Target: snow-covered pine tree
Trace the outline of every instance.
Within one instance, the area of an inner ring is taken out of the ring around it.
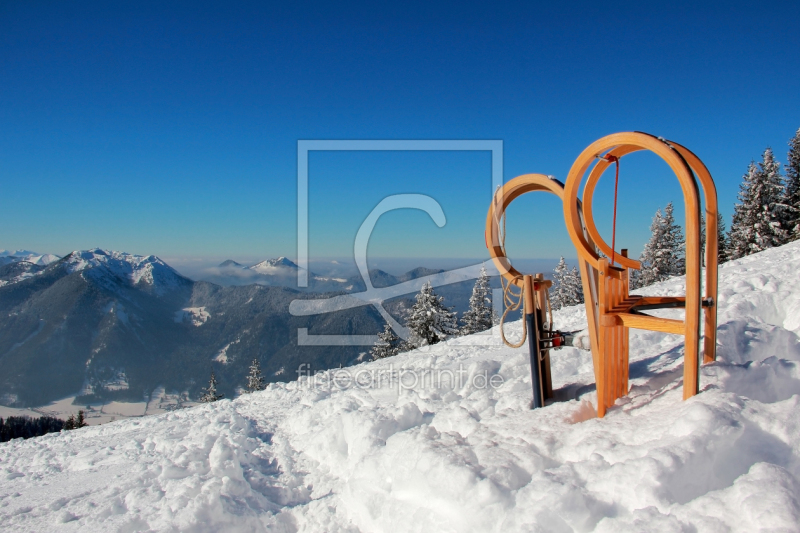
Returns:
[[[724,219],[721,213],[717,212],[717,217],[718,264],[721,264],[725,262],[729,259],[728,254],[728,240],[725,231],[725,226]],[[704,215],[701,215],[701,262],[702,266],[706,266],[705,258],[706,250],[707,237],[706,233],[707,229]]]
[[[751,245],[754,241],[755,210],[752,204],[751,195],[752,183],[757,180],[758,169],[754,161],[751,161],[739,187],[739,191],[737,196],[738,202],[734,206],[734,211],[731,225],[728,236],[729,258],[736,259],[749,255]]]
[[[788,210],[785,185],[780,172],[780,164],[775,159],[771,149],[767,148],[763,154],[762,161],[756,166],[752,161],[740,187],[739,202],[735,207],[734,216],[730,236],[733,259],[784,244],[788,239],[788,233],[781,223],[786,224]]]
[[[642,286],[640,281],[641,275],[641,270],[629,269],[628,273],[629,277],[629,290],[632,291]]]
[[[685,243],[681,227],[675,223],[673,213],[673,206],[671,202],[665,207],[664,214],[658,208],[651,225],[651,237],[645,246],[639,260],[642,265],[641,270],[632,276],[631,284],[633,288],[643,287],[667,279],[672,276],[685,274],[685,259],[684,253]]]
[[[700,222],[700,246],[701,266],[705,266],[705,257],[706,235],[706,230],[705,217],[703,213],[701,213]]]
[[[384,324],[384,331],[378,334],[378,339],[369,351],[373,361],[384,358],[396,355],[399,351],[400,345],[400,339],[394,332],[389,324]]]
[[[559,262],[555,268],[553,274],[553,284],[549,290],[550,296],[550,302],[553,310],[557,310],[564,306],[564,298],[561,290],[565,278],[568,273],[568,267],[563,256],[561,256]]]
[[[573,266],[566,278],[566,285],[567,289],[566,292],[565,306],[579,305],[584,303],[584,296],[581,275],[577,267]]]
[[[553,285],[550,291],[550,297],[551,305],[554,310],[559,309],[563,307],[577,305],[584,302],[580,273],[576,267],[570,269],[566,263],[564,257],[560,257],[559,263],[554,270],[553,279]]]
[[[798,129],[794,136],[789,142],[790,149],[787,155],[786,176],[786,201],[787,205],[786,214],[786,223],[785,228],[788,233],[789,240],[796,240],[800,238],[800,129]]]
[[[651,224],[651,237],[645,245],[639,259],[641,266],[637,276],[635,285],[637,288],[647,286],[666,278],[665,277],[664,265],[660,259],[660,250],[663,250],[665,239],[665,228],[664,219],[660,208],[656,212]]]
[[[430,282],[426,282],[416,296],[416,300],[409,312],[406,324],[410,331],[409,342],[414,346],[420,346],[436,344],[450,336],[458,333],[456,315],[451,309],[444,306],[443,297],[438,295],[434,292]]]
[[[666,277],[685,275],[685,242],[681,226],[675,223],[673,212],[673,205],[670,201],[665,208],[664,215],[665,234],[666,244],[663,251],[663,262],[666,267]]]
[[[469,308],[464,314],[461,319],[462,326],[460,332],[463,336],[488,330],[492,327],[494,316],[491,297],[491,291],[489,283],[490,279],[485,267],[482,267],[480,274],[475,283],[469,302]]]
[[[205,403],[209,403],[217,401],[225,396],[221,394],[218,394],[216,389],[217,385],[217,381],[214,373],[212,370],[211,374],[209,384],[207,388],[203,389],[203,393],[199,400],[200,402]]]
[[[258,358],[254,358],[249,368],[249,373],[247,377],[247,383],[244,392],[249,393],[264,390],[265,386]]]
[[[785,182],[781,173],[780,164],[774,157],[771,148],[767,148],[763,154],[762,160],[759,164],[759,168],[763,181],[759,182],[760,187],[756,188],[753,195],[754,200],[761,200],[756,205],[761,207],[756,222],[756,245],[758,249],[753,251],[759,251],[785,244],[788,240],[789,233],[786,229],[788,211]]]

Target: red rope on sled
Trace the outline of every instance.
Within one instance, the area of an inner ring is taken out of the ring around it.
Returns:
[[[616,163],[616,169],[614,193],[613,221],[612,224],[612,248],[611,265],[613,266],[615,262],[615,248],[616,226],[617,205],[618,199],[618,190],[619,168],[619,158],[608,154],[604,157],[607,161]]]

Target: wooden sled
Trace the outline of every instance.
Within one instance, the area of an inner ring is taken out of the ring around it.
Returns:
[[[545,318],[549,309],[549,290],[553,282],[544,279],[544,274],[522,274],[513,267],[506,255],[501,234],[501,220],[507,207],[513,200],[526,193],[539,191],[553,193],[563,202],[564,192],[563,183],[542,174],[526,174],[513,179],[497,190],[487,215],[485,235],[487,248],[494,263],[508,287],[517,287],[519,302],[510,310],[516,310],[523,304],[523,337],[516,345],[507,341],[503,333],[502,319],[500,327],[504,342],[510,347],[521,347],[527,339],[530,358],[533,395],[531,408],[543,407],[546,400],[553,397],[552,383],[550,369],[550,350],[563,344],[565,337],[563,333],[552,330],[552,322],[548,323]],[[508,299],[507,293],[503,295]]]
[[[598,397],[597,413],[600,418],[616,400],[628,393],[629,356],[628,351],[629,328],[634,328],[683,335],[685,339],[683,396],[686,400],[699,392],[699,343],[701,312],[704,318],[704,362],[715,361],[717,314],[718,255],[717,229],[718,217],[716,188],[710,174],[698,157],[679,144],[639,132],[624,132],[610,135],[596,141],[583,151],[572,166],[564,186],[563,207],[567,230],[578,252]],[[685,259],[686,267],[686,295],[682,297],[643,297],[629,295],[629,269],[639,269],[642,265],[622,251],[614,251],[600,236],[592,217],[592,200],[597,183],[612,162],[638,150],[649,150],[661,157],[677,176],[684,196],[686,239]],[[706,269],[705,298],[701,298],[701,249],[699,181],[705,201],[706,241],[705,261]],[[685,307],[685,318],[681,320],[661,318],[647,315],[643,311],[667,307]],[[586,181],[582,197],[578,197],[579,187],[588,169],[596,161]],[[608,258],[614,258],[617,267]]]

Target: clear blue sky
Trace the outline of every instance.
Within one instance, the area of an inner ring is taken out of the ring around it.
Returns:
[[[506,4],[483,2],[389,4],[221,2],[42,2],[0,2],[0,248],[25,248],[60,254],[93,246],[170,257],[270,257],[296,254],[296,176],[298,139],[502,139],[505,180],[532,171],[564,178],[575,156],[594,139],[614,131],[643,130],[682,142],[703,158],[717,181],[723,212],[729,217],[742,174],[768,145],[785,162],[786,143],[800,125],[800,3],[675,2]],[[432,194],[443,206],[449,223],[440,230],[422,212],[391,213],[381,221],[371,239],[370,254],[376,257],[485,257],[483,226],[491,190],[489,153],[314,153],[309,164],[311,257],[347,257],[359,224],[381,197],[398,191]],[[618,241],[639,253],[655,209],[672,200],[681,204],[680,190],[662,162],[644,156],[622,160]],[[510,209],[509,250],[514,257],[575,257],[555,200],[530,194]],[[596,207],[601,230],[610,233],[610,180],[606,179]]]

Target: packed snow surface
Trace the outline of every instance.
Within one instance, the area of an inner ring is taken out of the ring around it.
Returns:
[[[557,401],[540,410],[529,411],[530,383],[527,351],[486,344],[487,336],[465,337],[396,357],[269,386],[266,391],[158,416],[129,420],[0,445],[0,522],[7,531],[127,531],[249,532],[254,531],[385,532],[754,531],[800,531],[800,275],[800,242],[725,264],[721,269],[719,361],[701,368],[701,395],[682,402],[682,338],[665,334],[631,331],[631,392],[598,420],[592,406],[596,399],[590,353],[569,347],[552,354]],[[569,331],[586,326],[582,307],[556,311],[556,326]],[[684,291],[681,278],[647,289],[650,294],[676,294]],[[518,322],[509,326],[510,335],[521,332]]]

